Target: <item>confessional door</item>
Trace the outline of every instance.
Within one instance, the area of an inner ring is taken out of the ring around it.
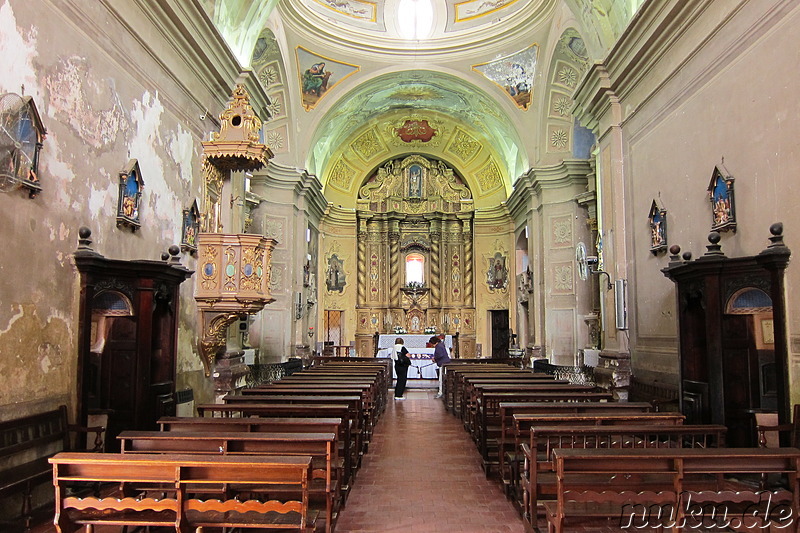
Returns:
[[[508,310],[491,310],[491,328],[492,350],[492,358],[507,358],[509,355],[509,315]]]

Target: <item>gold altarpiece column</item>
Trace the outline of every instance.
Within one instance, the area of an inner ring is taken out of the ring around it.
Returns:
[[[475,344],[475,313],[472,247],[474,206],[470,189],[444,162],[413,155],[385,163],[360,189],[357,204],[358,239],[357,250],[357,351],[360,356],[375,356],[375,334],[391,334],[399,331],[411,334],[458,334],[459,357],[473,357]]]

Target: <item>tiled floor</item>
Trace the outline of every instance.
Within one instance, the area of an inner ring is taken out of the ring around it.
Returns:
[[[337,533],[420,532],[440,533],[449,532],[490,533],[524,532],[524,527],[518,513],[504,495],[498,482],[486,479],[481,468],[479,454],[459,421],[446,412],[442,402],[433,398],[435,391],[411,391],[406,392],[406,401],[392,401],[375,429],[370,448],[356,479],[345,509],[341,513],[337,527]]]

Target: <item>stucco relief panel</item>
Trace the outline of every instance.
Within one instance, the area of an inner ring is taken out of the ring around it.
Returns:
[[[275,155],[280,154],[289,153],[288,132],[288,124],[283,124],[266,132],[266,143],[272,150]]]
[[[574,294],[574,271],[572,262],[555,262],[551,264],[551,271],[553,276],[552,283],[552,294],[557,295],[563,295]]]
[[[549,117],[555,119],[560,119],[572,122],[571,110],[573,105],[573,101],[569,94],[555,90],[550,93],[549,113]]]
[[[571,127],[567,124],[548,124],[546,143],[547,151],[551,153],[569,152],[571,148]]]
[[[270,292],[274,295],[286,292],[286,282],[285,284],[287,268],[286,264],[272,261],[270,265],[271,272],[269,286]]]
[[[552,217],[550,220],[551,232],[551,248],[573,248],[573,225],[572,216],[568,215],[564,216]]]
[[[278,241],[277,248],[285,248],[287,244],[287,239],[285,233],[286,222],[285,218],[280,217],[266,217],[263,226],[263,234],[265,237],[274,239]]]

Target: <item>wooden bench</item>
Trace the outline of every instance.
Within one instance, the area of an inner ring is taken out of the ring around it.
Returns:
[[[554,497],[555,491],[555,467],[552,454],[554,450],[562,448],[596,449],[603,448],[714,448],[724,447],[727,428],[721,425],[654,425],[628,424],[612,426],[571,426],[564,424],[535,426],[530,429],[530,442],[521,446],[524,462],[519,474],[519,492],[515,501],[521,510],[524,519],[536,526],[537,514],[539,503],[543,498]]]
[[[349,425],[344,424],[341,418],[333,417],[328,418],[310,417],[305,418],[295,417],[257,417],[235,418],[181,417],[163,417],[158,421],[161,431],[184,431],[195,432],[199,431],[244,432],[303,433],[334,433],[338,435],[339,457],[340,468],[342,472],[341,489],[343,505],[346,501],[350,487],[349,473],[347,469],[348,463],[344,459],[349,456],[351,442]]]
[[[319,404],[313,403],[305,404],[287,403],[283,404],[267,403],[252,404],[247,402],[240,404],[201,404],[196,406],[199,415],[203,417],[207,414],[212,418],[216,416],[221,419],[226,420],[243,418],[247,419],[283,417],[294,418],[323,417],[329,418],[333,417],[340,418],[347,433],[345,437],[346,447],[349,451],[344,457],[345,469],[343,484],[349,486],[360,464],[359,444],[360,440],[357,432],[353,430],[354,426],[351,410],[347,404]]]
[[[342,478],[342,473],[339,467],[337,437],[337,433],[301,433],[219,432],[205,431],[199,432],[123,431],[118,437],[122,454],[139,453],[163,453],[280,456],[310,456],[312,460],[312,473],[308,489],[310,503],[321,499],[324,503],[326,533],[331,533],[335,525],[342,500],[340,482]]]
[[[308,492],[311,473],[311,457],[181,455],[177,454],[97,454],[68,452],[58,454],[50,460],[56,500],[55,526],[58,533],[74,533],[84,526],[92,527],[97,525],[174,527],[176,532],[184,533],[202,527],[270,528],[309,532],[315,529],[316,513],[309,511]],[[82,497],[71,494],[75,482],[111,483],[124,489],[116,493]],[[133,493],[134,486],[152,484],[172,487],[171,491],[157,498],[145,493]],[[274,489],[292,490],[295,496],[281,500],[257,499],[258,495]]]
[[[516,482],[516,476],[512,472],[513,468],[523,460],[519,448],[521,437],[527,437],[527,430],[521,434],[517,433],[522,427],[515,427],[513,416],[516,414],[523,415],[560,414],[565,415],[584,413],[585,414],[634,414],[652,412],[652,405],[646,402],[500,402],[500,429],[498,451],[499,470],[506,494],[510,494],[509,490]]]
[[[83,427],[68,424],[67,407],[62,405],[58,409],[2,422],[0,422],[0,459],[9,466],[0,471],[0,498],[4,499],[19,494],[22,499],[20,514],[27,530],[31,525],[33,509],[33,490],[38,486],[50,480],[52,475],[52,468],[48,462],[49,458],[59,452],[72,450],[81,443],[72,444],[71,439],[72,434],[88,437],[92,432],[94,436],[92,451],[98,452],[103,450],[104,427]]]
[[[364,411],[362,397],[349,394],[318,394],[308,391],[304,391],[295,394],[287,393],[270,393],[258,395],[243,395],[229,394],[223,397],[223,401],[228,405],[251,404],[265,405],[272,404],[343,404],[348,406],[349,418],[352,422],[352,433],[355,443],[355,452],[362,456],[367,452],[369,435],[367,429],[366,415]]]
[[[595,402],[610,401],[613,397],[611,393],[591,392],[581,392],[567,387],[563,390],[546,391],[500,392],[483,392],[482,401],[474,414],[470,416],[468,430],[477,445],[483,459],[483,464],[486,475],[490,475],[491,466],[500,466],[496,459],[501,427],[500,420],[499,405],[503,402],[522,402],[526,401],[535,402]]]
[[[535,373],[529,370],[516,369],[511,367],[499,368],[493,366],[488,368],[479,368],[483,365],[475,365],[479,367],[457,368],[445,374],[444,391],[448,409],[454,414],[461,412],[465,384],[469,381],[478,380],[504,380],[529,379],[541,382],[555,382],[554,376],[541,373]]]
[[[715,530],[722,528],[714,521],[740,519],[754,520],[759,515],[778,528],[797,528],[797,512],[800,507],[800,450],[793,448],[776,449],[742,448],[703,449],[697,448],[667,449],[657,448],[629,449],[555,449],[553,454],[556,476],[556,500],[544,503],[549,533],[577,530],[573,520],[602,517],[619,519],[621,527],[665,527],[673,531],[694,530],[712,523]],[[752,485],[722,479],[726,473],[742,477],[763,473],[787,476],[789,489],[776,489],[767,494]],[[767,526],[755,525],[756,530]]]
[[[363,415],[365,438],[365,444],[371,440],[373,428],[377,421],[377,413],[374,399],[370,396],[370,385],[357,385],[351,384],[339,386],[332,386],[326,383],[302,384],[284,384],[277,383],[253,389],[244,389],[240,392],[240,396],[247,397],[290,395],[341,396],[348,396],[360,395]]]

